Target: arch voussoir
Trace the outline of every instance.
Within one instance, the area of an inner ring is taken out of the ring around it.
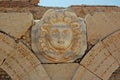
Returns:
[[[2,33],[0,33],[0,45],[1,43],[0,48],[0,65],[1,63],[0,68],[1,68],[9,74],[9,75],[12,79],[13,80],[40,80],[38,79],[46,80],[50,80],[48,76],[43,67],[39,61],[27,47],[21,42],[16,43],[13,39],[6,35]]]
[[[86,68],[84,66],[80,65],[76,72],[76,73],[72,80],[102,80],[102,79],[92,72],[91,72]]]
[[[115,32],[114,34],[112,34],[103,40],[97,43],[87,54],[80,63],[80,65],[84,66],[85,70],[86,69],[98,77],[103,80],[108,80],[111,75],[120,65],[120,44],[119,46],[120,42],[120,31]],[[81,77],[78,78],[76,77],[81,75],[86,76],[86,73],[89,74],[86,72],[82,72],[82,70],[80,66],[78,70],[77,70],[75,75],[73,79],[74,80],[81,79],[79,80],[84,80],[82,79],[81,78]],[[93,76],[88,76],[88,78],[90,80],[94,80],[90,78]],[[88,79],[84,79],[85,80],[86,80]],[[74,78],[77,78],[77,79],[76,79]]]
[[[116,32],[108,37],[102,41],[103,43],[106,47],[112,56],[116,59],[119,64],[120,67],[120,30]]]

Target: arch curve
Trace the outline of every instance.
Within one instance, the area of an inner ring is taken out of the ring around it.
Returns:
[[[45,80],[49,80],[49,78],[47,74],[39,61],[27,47],[21,42],[16,43],[13,39],[6,35],[2,33],[0,33],[0,68],[1,68],[9,74],[12,79],[13,80],[38,80],[40,79]]]
[[[80,65],[74,76],[72,80],[108,80],[112,73],[119,67],[120,67],[120,30],[119,30],[115,32],[114,33],[107,37],[103,40],[98,42],[87,54],[80,63]]]

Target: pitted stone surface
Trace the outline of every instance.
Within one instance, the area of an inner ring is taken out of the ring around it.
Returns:
[[[9,34],[10,35],[16,38],[20,38],[23,34],[24,35],[27,30],[32,26],[33,22],[33,17],[31,13],[0,13],[0,30],[4,32]]]
[[[97,13],[97,12],[92,15],[87,15],[86,18],[87,31],[88,41],[93,44],[94,44],[100,40],[103,39],[112,33],[119,29],[120,29],[120,17],[119,19],[120,15],[120,12],[109,12],[111,13],[107,12],[99,12]]]
[[[80,65],[74,76],[72,80],[103,80],[97,76],[89,71],[87,69]]]
[[[91,56],[91,59],[87,58],[89,59],[86,63],[92,60],[94,61],[90,64],[93,66],[93,69],[92,69],[90,65],[87,68],[82,66],[82,68],[80,68],[77,70],[76,77],[73,79],[78,80],[81,78],[84,80],[98,80],[100,79],[106,80],[110,75],[118,66],[118,61],[120,65],[119,48],[119,36],[120,34],[119,34],[114,38],[113,38],[114,36],[107,38],[109,39],[103,40],[102,44],[104,44],[105,50],[103,49],[103,53],[105,52],[105,56],[102,52],[100,52],[99,56],[96,57],[99,59],[94,59],[93,58],[98,54]],[[114,14],[112,15],[108,15],[112,13],[107,13],[105,13],[105,16],[109,16],[107,20],[105,17],[103,20],[104,25],[105,24],[108,24],[103,26],[105,27],[101,27],[97,29],[93,27],[88,34],[89,36],[90,34],[89,41],[93,44],[102,39],[105,37],[108,37],[109,33],[111,33],[118,29],[116,27],[117,25],[118,27],[119,23],[119,17],[115,16],[116,17],[112,20],[114,21],[111,21],[113,17],[110,16],[113,16],[114,16]],[[0,64],[4,64],[9,61],[5,59],[9,56],[9,53],[14,53],[11,51],[13,51],[10,45],[17,45],[16,44],[13,39],[12,41],[11,39],[10,43],[4,38],[1,38],[1,35],[0,37],[0,45],[1,43],[0,48],[0,53],[7,53],[5,54],[1,54],[0,57]],[[93,7],[93,5],[91,9],[91,7],[85,7],[75,6],[77,7],[73,7],[77,15],[81,16],[82,13],[84,17],[87,13],[94,13],[96,11],[105,11],[109,12],[116,11],[116,12],[120,10],[116,8],[118,7],[110,7],[112,8],[104,7]],[[44,73],[41,73],[36,76],[36,74],[34,74],[36,71],[41,72],[41,69],[37,67],[38,68],[31,71],[25,75],[21,77],[21,80],[39,80],[37,76]],[[34,17],[37,19],[40,19],[42,15],[48,8],[40,8],[36,7],[38,8],[32,8],[34,9],[33,11],[31,7],[29,10],[34,13]],[[20,12],[28,10],[28,8],[20,8],[16,7],[18,8],[14,8],[14,10],[11,8],[1,8],[0,12],[11,12],[20,11]],[[99,24],[100,26],[99,22],[102,22],[98,20],[102,20],[102,16],[98,16],[101,18],[95,17],[94,17],[96,21],[93,20],[89,22],[91,22],[90,24],[93,25],[95,24],[96,25]],[[110,57],[108,58],[104,61],[102,61],[103,58],[104,60],[106,56],[109,56],[108,52],[110,53]],[[109,25],[112,26],[110,25],[115,26],[109,29],[112,29],[109,31],[110,30],[106,27],[110,26]],[[27,62],[29,64],[26,64],[23,62],[25,64],[21,64],[29,67],[30,66],[29,63]],[[91,71],[96,68],[97,69],[97,71],[95,73]],[[94,30],[95,32],[96,33],[91,36],[91,33],[94,33]],[[113,64],[110,63],[115,61],[115,60],[117,61]],[[99,62],[104,63],[102,64],[98,65]],[[15,71],[16,69],[16,67],[20,69],[19,66],[18,66],[15,67]],[[19,78],[19,75],[18,74],[14,75],[12,76],[16,76],[17,75]],[[13,59],[12,57],[8,59],[10,60]],[[103,72],[101,71],[104,71],[105,74],[102,74]],[[96,53],[98,53],[97,49],[96,51],[95,49]],[[101,78],[101,75],[105,75]],[[92,22],[97,22],[99,23],[93,23]],[[98,68],[98,70],[96,67],[96,64]],[[19,56],[16,58],[19,58],[20,60]],[[10,63],[11,65],[14,63]],[[101,48],[100,46],[98,49]],[[9,67],[6,68],[10,68],[10,65]],[[117,24],[113,24],[116,23],[117,22]],[[1,41],[5,41],[3,42],[1,42]],[[9,47],[8,44],[10,44]],[[25,59],[21,58],[22,59],[24,60]],[[92,64],[95,64],[95,67],[94,65]],[[11,69],[7,70],[10,71],[10,70]],[[115,79],[116,78],[112,79],[115,80]],[[102,49],[100,50],[101,51],[102,51]],[[26,63],[26,58],[25,61]],[[110,65],[109,67],[107,66]],[[105,68],[108,67],[107,69]],[[29,70],[28,68],[27,71]],[[33,76],[28,76],[31,75]],[[116,21],[117,19],[118,21]],[[115,20],[116,22],[114,22]],[[90,27],[89,29],[91,29]],[[4,48],[5,46],[5,50]],[[90,53],[92,53],[91,51]],[[98,78],[99,76],[100,78]],[[104,22],[105,21],[107,22]],[[9,51],[6,51],[7,50]],[[102,56],[104,57],[101,57]],[[96,60],[96,63],[95,61]],[[98,63],[97,62],[98,60]],[[31,67],[30,68],[31,70]],[[82,72],[79,72],[80,71]]]
[[[77,70],[79,66],[79,64],[77,63],[61,63],[59,64],[42,64],[44,67],[46,71],[51,79],[52,80],[71,80]]]
[[[103,40],[98,42],[87,54],[80,63],[80,65],[84,67],[86,69],[91,72],[95,75],[102,79],[103,80],[108,80],[112,73],[118,68],[119,68],[120,64],[119,66],[120,63],[119,62],[120,60],[119,55],[120,57],[119,50],[120,45],[119,47],[120,40],[119,38],[120,34],[120,30],[117,30],[117,31],[113,33],[107,37]],[[78,69],[74,77],[76,80],[82,78],[78,76],[82,75],[83,74],[78,75],[80,74],[76,74],[79,73],[83,72],[79,67]],[[114,77],[113,80],[115,79]]]
[[[36,55],[40,60],[41,62],[46,63],[66,62],[72,62],[77,59],[82,57],[84,54],[86,49],[87,49],[86,32],[86,26],[83,19],[77,17],[75,13],[66,9],[61,9],[55,10],[51,9],[47,11],[42,18],[32,29],[32,48],[34,51]]]
[[[80,63],[82,65],[89,70],[98,76],[102,79],[104,80],[108,80],[112,73],[113,72],[119,67],[118,63],[117,63],[116,59],[113,59],[115,58],[111,55],[110,54],[106,47],[104,47],[106,46],[101,43],[103,42],[100,42],[96,44],[88,53],[83,59]]]
[[[2,33],[0,33],[0,68],[2,68],[4,70],[11,76],[12,80],[32,80],[36,79],[34,80],[39,80],[40,77],[43,80],[50,80],[48,76],[40,62],[27,47],[20,42],[16,43],[13,39]]]
[[[103,39],[103,43],[106,47],[110,53],[119,63],[120,66],[120,30],[119,30],[113,34],[109,36],[104,40]]]

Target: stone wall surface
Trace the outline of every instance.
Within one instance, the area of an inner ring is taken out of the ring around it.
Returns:
[[[14,3],[1,2],[0,5],[0,12],[31,12],[33,15],[35,20],[40,19],[41,19],[41,18],[45,12],[49,9],[66,9],[62,7],[51,7],[37,6],[30,5],[29,3],[21,2],[12,2]],[[115,6],[71,6],[67,8],[70,9],[76,13],[78,17],[86,18],[84,17],[88,14],[94,15],[93,14],[96,12],[120,12],[120,8]]]
[[[0,0],[1,1],[30,1],[28,0]]]
[[[77,71],[76,72],[76,73],[72,80],[103,80],[97,76],[84,67],[80,65]]]
[[[60,64],[43,64],[44,67],[46,71],[51,79],[52,80],[71,80],[74,75],[76,71],[79,66],[79,64],[77,63],[64,63]]]
[[[83,59],[80,63],[80,65],[84,67],[85,69],[89,71],[95,76],[98,78],[100,78],[102,80],[108,80],[109,78],[115,70],[119,68],[120,64],[119,62],[120,60],[119,56],[120,57],[119,51],[120,45],[118,45],[120,41],[120,30],[119,30],[115,32],[114,33],[103,40],[98,42],[88,53]],[[88,71],[83,71],[82,72],[81,67],[79,67],[74,77],[73,76],[73,80],[77,80],[81,78],[81,77],[78,76],[89,74],[86,72]],[[90,76],[89,78],[88,76],[88,80],[94,80],[90,78],[94,76]],[[116,78],[119,79],[119,78],[120,77]]]
[[[12,4],[10,3],[15,4],[16,2],[19,3],[26,3],[34,5],[37,5],[39,2],[39,0],[0,0],[0,3],[3,3]],[[7,4],[3,5],[5,6]]]
[[[15,41],[15,40],[8,35],[3,34],[5,33],[0,33],[0,68],[2,68],[4,70],[11,76],[12,80],[39,80],[40,77],[43,80],[49,80],[49,78],[46,72],[43,67],[39,61],[27,47],[20,41],[19,40],[17,44]]]
[[[120,9],[119,7],[111,6],[72,6],[67,8],[70,9],[76,13],[78,17],[81,17],[86,19],[86,23],[88,27],[87,26],[88,36],[88,42],[90,42],[90,44],[94,45],[95,43],[108,35],[109,35],[114,31],[118,29],[119,29],[119,15]],[[28,5],[25,6],[25,7],[19,4],[17,4],[15,5],[19,7],[15,7],[14,5],[10,5],[6,6],[7,5],[2,5],[2,3],[0,3],[0,12],[3,13],[10,13],[17,12],[21,13],[25,12],[26,13],[31,12],[33,14],[33,18],[36,20],[41,19],[41,18],[45,12],[49,9],[64,9],[62,8],[57,8],[37,6],[36,7]],[[102,25],[105,28],[101,28]],[[94,27],[94,31],[92,30]],[[104,30],[108,29],[107,30],[107,31]],[[14,2],[13,4],[15,4]],[[96,19],[97,17],[97,21]]]
[[[100,13],[95,13],[92,15],[87,15],[86,18],[87,30],[88,36],[87,34],[88,38],[88,41],[93,44],[94,44],[101,40],[105,38],[114,32],[120,29],[120,17],[119,19],[120,15],[120,12],[110,12],[112,13],[106,12],[98,12]]]
[[[32,26],[33,22],[33,17],[31,13],[0,13],[0,30],[7,33],[8,34],[16,38],[20,38],[23,34],[24,35],[27,30]]]
[[[0,66],[3,70],[0,71],[0,80],[11,80],[62,80],[94,80],[120,80],[120,72],[119,68],[120,64],[120,54],[119,56],[120,48],[119,50],[120,46],[119,47],[120,41],[120,18],[119,20],[120,14],[120,9],[119,7],[111,6],[84,6],[86,5],[78,6],[71,6],[67,8],[70,9],[76,13],[78,17],[80,17],[84,18],[87,26],[87,30],[88,48],[84,57],[80,63],[80,60],[76,61],[78,63],[70,63],[64,64],[66,63],[54,64],[41,64],[39,60],[36,57],[31,50],[30,38],[31,27],[34,25],[33,20],[37,20],[41,19],[44,13],[49,9],[65,9],[63,8],[58,8],[37,6],[38,0],[0,0]],[[2,79],[6,76],[7,78]]]

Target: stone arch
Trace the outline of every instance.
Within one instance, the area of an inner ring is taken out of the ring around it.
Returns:
[[[112,73],[119,67],[120,67],[120,30],[117,31],[113,33],[109,36],[105,38],[105,39],[98,42],[87,54],[80,63],[80,65],[77,71],[76,72],[76,73],[72,80],[108,80]]]
[[[12,79],[13,80],[41,80],[39,79],[44,80],[49,80],[49,78],[47,74],[39,61],[27,47],[21,42],[16,43],[13,39],[6,35],[2,33],[0,33],[0,68],[1,68],[9,74]]]

